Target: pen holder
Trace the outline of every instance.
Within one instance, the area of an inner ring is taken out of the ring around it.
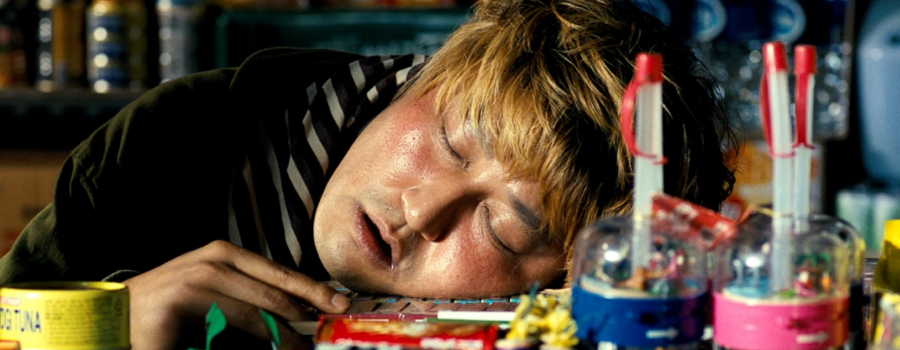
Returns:
[[[702,337],[707,318],[708,277],[704,244],[701,235],[684,222],[657,218],[641,220],[630,217],[617,217],[599,221],[581,231],[578,238],[573,259],[572,314],[578,326],[577,338],[605,347],[610,346],[653,349],[694,349]]]
[[[798,220],[756,212],[740,223],[736,237],[718,248],[716,269],[713,280],[714,341],[722,349],[755,349],[762,350],[793,349],[808,350],[833,348],[843,346],[849,338],[850,288],[852,283],[851,254],[850,244],[835,233],[841,230],[840,220]]]

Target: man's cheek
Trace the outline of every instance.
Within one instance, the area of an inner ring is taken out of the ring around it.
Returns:
[[[463,250],[451,250],[440,256],[440,258],[432,259],[428,264],[432,266],[432,270],[436,275],[441,275],[446,279],[465,280],[493,274],[498,267],[495,261],[489,257],[481,254],[471,254],[472,251],[467,252]]]
[[[465,280],[471,280],[482,283],[499,279],[506,278],[512,271],[508,270],[505,263],[500,259],[490,254],[485,254],[477,256],[470,256],[459,259],[457,269],[459,272],[459,278]]]
[[[430,160],[435,159],[435,155],[433,149],[424,144],[416,140],[416,142],[411,141],[402,143],[397,147],[386,151],[385,157],[390,160],[391,171],[395,173],[412,174],[417,174],[425,172],[429,170]]]
[[[436,287],[444,292],[453,291],[452,294],[466,295],[473,293],[482,294],[489,291],[494,291],[503,286],[510,276],[495,269],[484,269],[475,264],[471,264],[464,266],[457,266],[453,269],[449,270],[437,270],[429,276],[432,280],[424,285]]]

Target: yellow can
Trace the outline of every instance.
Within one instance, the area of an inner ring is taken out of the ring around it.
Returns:
[[[48,350],[61,349],[74,350],[117,349],[130,349],[129,324],[129,297],[127,286],[121,283],[103,282],[33,282],[31,283],[12,283],[0,287],[0,340],[18,341],[22,350],[35,349]]]

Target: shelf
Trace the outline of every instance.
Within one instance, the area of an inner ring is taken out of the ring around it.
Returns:
[[[267,47],[284,46],[333,49],[358,53],[365,55],[385,55],[414,53],[430,55],[434,53],[451,33],[467,20],[471,10],[466,7],[452,8],[420,8],[381,10],[376,11],[363,9],[335,9],[290,11],[276,10],[225,10],[216,20],[215,31],[215,67],[225,67],[238,65],[251,53]]]
[[[131,91],[100,94],[87,90],[78,89],[49,92],[42,92],[25,88],[0,89],[0,149],[20,149],[65,150],[71,149],[88,136],[98,127],[112,117],[122,108],[141,95],[143,91]]]
[[[430,54],[443,42],[444,38],[464,21],[469,13],[467,7],[431,9],[400,9],[388,11],[354,10],[291,11],[277,10],[230,10],[223,13],[214,12],[209,15],[209,21],[197,34],[203,38],[197,53],[199,60],[213,65],[213,55],[217,65],[200,70],[229,66],[238,66],[247,56],[260,49],[277,46],[324,47],[368,54],[399,54],[411,52]],[[75,146],[121,109],[141,95],[142,91],[129,91],[100,94],[87,89],[63,90],[45,93],[29,88],[0,88],[0,150],[10,149],[67,150]]]

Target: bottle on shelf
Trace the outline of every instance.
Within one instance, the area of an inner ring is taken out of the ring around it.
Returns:
[[[23,9],[26,5],[26,1],[14,0],[0,0],[0,88],[17,87],[22,87],[27,85],[27,70],[26,37],[25,39],[26,26]]]
[[[201,0],[158,0],[156,4],[156,10],[159,23],[159,71],[161,83],[198,71],[198,27],[205,10],[205,3]]]
[[[120,90],[140,90],[146,86],[147,75],[145,58],[147,50],[146,35],[146,10],[140,0],[94,0],[87,11],[86,21],[87,25],[87,60],[88,84],[95,92],[104,93]]]
[[[141,90],[147,87],[149,74],[148,67],[149,63],[147,59],[148,57],[148,15],[146,5],[144,0],[123,0],[127,37],[128,59],[128,67],[129,77],[128,88],[132,90]]]
[[[36,50],[36,66],[35,89],[42,91],[82,87],[85,72],[84,47],[84,13],[86,5],[85,0],[39,0],[37,4],[38,10],[38,16]]]

